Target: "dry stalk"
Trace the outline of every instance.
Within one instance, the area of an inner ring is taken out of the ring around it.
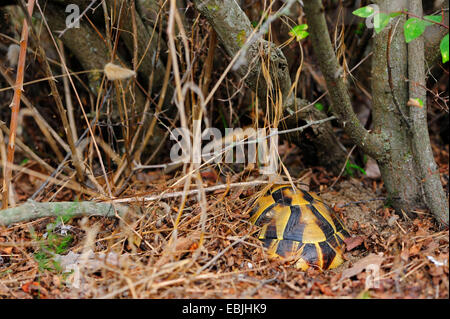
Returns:
[[[66,70],[63,66],[62,69],[62,73],[63,77],[62,77],[65,96],[66,106],[67,106],[68,118],[72,135],[74,140],[78,140],[78,136],[76,127],[76,123],[74,117],[74,111],[70,90],[69,83],[68,83]],[[61,56],[63,60],[64,65],[65,63],[66,58],[65,60],[64,46],[62,41],[58,39],[58,44],[61,52]]]
[[[16,138],[16,143],[25,153],[28,156],[34,160],[38,163],[50,173],[54,171],[54,168],[52,167],[37,155],[36,155],[32,149],[28,147],[25,143],[22,142],[20,138]],[[10,131],[7,127],[5,123],[0,120],[0,125],[1,131],[6,132],[4,133],[10,135]],[[6,161],[6,156],[5,159]]]
[[[65,151],[69,151],[69,146],[64,142],[43,117],[32,103],[28,99],[23,93],[20,98],[27,108],[32,111],[33,116],[39,128],[46,138],[50,146],[56,155],[59,161],[63,160],[63,156],[55,142],[58,142]],[[0,64],[0,71],[12,88],[14,87],[14,83],[7,73],[6,69]],[[30,81],[29,84],[35,81]],[[47,80],[46,78],[41,80]]]
[[[167,193],[163,193],[159,195],[147,196],[135,196],[131,198],[125,198],[113,199],[112,202],[119,203],[144,202],[147,201],[158,201],[162,199],[174,198],[179,197],[183,197],[200,194],[198,189],[193,190]],[[250,187],[268,183],[267,181],[260,181],[256,180],[258,181],[245,182],[225,184],[221,184],[210,187],[204,188],[204,192],[211,192],[224,189],[236,187]],[[277,182],[274,184],[279,184],[282,182]]]
[[[62,100],[53,78],[53,74],[46,55],[45,51],[40,43],[40,39],[34,31],[32,25],[31,25],[30,30],[35,40],[35,44],[38,49],[44,65],[44,71],[48,79],[49,77],[48,84],[49,83],[52,95],[53,96],[59,113],[62,121],[65,133],[70,148],[72,152],[73,161],[77,172],[77,177],[80,182],[84,180],[82,167],[79,155],[76,151],[75,142],[73,135],[71,134],[70,127],[65,108],[64,108]],[[24,11],[25,17],[30,25],[31,23],[31,13],[27,13],[24,9],[23,5],[21,5],[22,10]],[[64,60],[59,53],[63,66],[65,65]],[[55,41],[54,44],[59,54],[58,46]],[[36,3],[38,8],[40,9],[39,3]],[[69,72],[66,66],[66,72]],[[18,2],[21,4],[23,0]],[[41,14],[43,16],[42,11]]]
[[[69,77],[69,80],[73,89],[83,115],[89,130],[90,135],[95,137],[95,135],[90,124],[85,110],[83,104],[77,91],[75,85],[67,67],[62,58],[60,50],[59,50],[54,37],[48,24],[44,14],[38,2],[37,6],[40,12],[43,21],[50,35],[56,50]],[[99,148],[95,140],[92,140],[98,157],[99,161],[105,180],[109,196],[113,196],[112,195],[111,189],[109,181]],[[74,159],[76,157],[76,153],[72,155],[74,155]],[[54,84],[53,81],[49,82]]]
[[[11,185],[12,171],[11,166],[14,162],[15,141],[17,125],[17,121],[20,108],[21,95],[23,88],[23,83],[26,54],[26,50],[28,43],[29,26],[27,20],[24,19],[21,36],[19,58],[17,67],[17,71],[15,89],[13,99],[11,105],[11,112],[10,131],[7,156],[7,163],[11,165],[6,165],[4,172],[3,189],[3,199],[2,206],[4,209],[8,207],[9,192]],[[28,14],[31,15],[33,11],[35,0],[29,0],[27,6]]]

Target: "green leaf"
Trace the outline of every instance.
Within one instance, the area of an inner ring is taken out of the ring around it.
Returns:
[[[366,174],[365,170],[361,167],[355,164],[347,162],[346,166],[346,170],[348,174],[349,173],[348,175],[353,176],[353,172],[357,170],[358,171],[360,171],[363,175],[367,175]]]
[[[370,6],[364,6],[366,7],[362,7],[352,12],[355,15],[364,18],[366,18],[370,16],[374,13],[374,8]]]
[[[358,25],[356,30],[355,31],[356,34],[358,35],[362,35],[365,28],[365,24],[362,22],[361,21]]]
[[[383,13],[379,13],[374,16],[374,25],[376,33],[380,33],[388,24],[390,20],[390,18],[388,14]]]
[[[441,23],[442,19],[442,16],[438,15],[428,15],[423,17],[425,19],[425,25],[428,26],[435,24],[435,23],[432,22]],[[430,20],[434,22],[427,21],[426,20]]]
[[[442,62],[445,63],[448,61],[449,61],[449,34],[447,34],[441,41],[440,45],[440,49],[442,57]]]
[[[318,103],[314,104],[315,108],[321,111],[325,110],[324,109],[324,107],[322,103]]]
[[[368,160],[367,154],[366,156],[364,153],[363,158],[363,163],[366,164]]]
[[[308,25],[306,24],[300,24],[302,25],[298,25],[293,28],[294,29],[301,31],[307,30],[308,29]]]
[[[405,22],[404,27],[404,31],[405,41],[408,43],[420,36],[425,30],[426,26],[426,22],[420,19],[416,18],[410,18]]]
[[[302,25],[297,25],[290,30],[289,33],[292,37],[296,37],[296,40],[299,41],[307,37],[309,34],[306,30],[308,29],[308,25],[306,24],[300,24]]]
[[[26,158],[22,160],[20,164],[22,166],[28,163],[30,161],[28,160],[30,159]]]

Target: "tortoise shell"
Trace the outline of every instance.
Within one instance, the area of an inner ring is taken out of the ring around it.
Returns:
[[[342,255],[342,246],[344,239],[350,236],[343,223],[323,200],[314,193],[292,188],[292,185],[278,185],[269,190],[265,195],[258,199],[251,213],[250,222],[262,227],[259,238],[268,250],[269,258],[288,258],[294,261],[296,268],[303,270],[313,267],[323,270],[335,268],[343,262]]]

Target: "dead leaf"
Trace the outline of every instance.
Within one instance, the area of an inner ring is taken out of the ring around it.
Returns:
[[[409,250],[409,254],[411,255],[415,255],[419,253],[421,249],[422,245],[419,243],[420,244],[416,244],[412,246]]]
[[[104,71],[107,78],[112,81],[115,80],[121,80],[129,78],[136,75],[135,71],[116,65],[112,63],[107,63],[104,68]]]
[[[23,283],[22,287],[21,287],[24,292],[29,293],[30,293],[30,288],[29,288],[32,283],[33,282],[29,282],[24,284]]]
[[[7,295],[9,292],[9,288],[5,285],[1,283],[0,284],[0,295]]]
[[[422,108],[423,108],[423,103],[422,106],[418,99],[410,98],[407,103],[407,106]]]
[[[403,261],[407,262],[408,261],[410,256],[409,251],[405,249],[406,250],[402,250],[401,254],[400,252],[400,257]]]
[[[434,277],[440,276],[444,275],[444,267],[440,266],[432,265],[430,265],[429,273]]]
[[[175,245],[171,244],[168,241],[165,246],[161,257],[155,264],[155,266],[162,266],[170,260],[170,256],[174,254],[178,254],[190,249],[190,247],[199,240],[200,236],[199,232],[194,232],[188,237],[181,237],[177,238]]]
[[[239,196],[243,193],[244,189],[245,188],[239,187],[235,189],[234,192],[231,193],[231,199],[235,200],[235,199],[239,198]]]
[[[10,255],[12,252],[13,247],[6,247],[1,249],[2,251],[3,252],[8,255]]]
[[[345,209],[343,207],[346,203],[344,201],[340,201],[336,203],[333,207],[334,212],[339,213],[343,210]]]
[[[333,284],[337,282],[341,279],[342,275],[342,273],[337,273],[330,279],[330,283]]]
[[[215,183],[216,182],[217,182],[218,177],[217,173],[213,170],[207,170],[209,171],[204,171],[200,173],[201,176],[203,180],[204,180]]]
[[[358,236],[354,237],[346,238],[344,241],[346,245],[346,250],[349,251],[361,245],[363,242],[365,238],[364,236]]]
[[[191,253],[198,249],[199,245],[197,242],[194,242],[189,248],[189,250]]]
[[[395,222],[399,217],[398,215],[393,215],[389,218],[388,222],[387,222],[390,227],[394,226]]]
[[[46,299],[48,294],[48,290],[41,286],[39,282],[29,282],[22,285],[22,290],[27,293],[30,294],[36,295],[41,299]]]
[[[430,241],[426,246],[426,248],[423,253],[426,255],[431,254],[433,254],[435,250],[439,248],[439,244],[434,241]]]
[[[365,269],[371,265],[374,265],[379,268],[384,259],[382,252],[378,255],[371,253],[354,264],[354,266],[348,269],[343,270],[341,280],[343,280],[347,278],[350,278],[360,273],[365,270]]]
[[[366,176],[371,179],[376,180],[380,179],[381,175],[380,170],[376,161],[373,159],[369,157],[366,163],[365,168]]]
[[[321,293],[327,296],[334,296],[336,295],[332,292],[330,287],[319,283],[320,282],[315,282],[315,285],[320,289]]]

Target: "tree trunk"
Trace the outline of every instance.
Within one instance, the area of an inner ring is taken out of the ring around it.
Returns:
[[[438,221],[448,225],[448,203],[443,197],[442,186],[439,181],[431,151],[426,122],[426,110],[413,111],[410,115],[407,105],[408,100],[418,94],[419,98],[425,100],[424,92],[417,91],[417,84],[411,85],[408,91],[407,76],[414,78],[416,83],[424,83],[425,74],[423,66],[425,59],[422,47],[411,46],[409,53],[417,65],[409,65],[410,69],[408,74],[408,52],[403,33],[404,16],[397,17],[381,32],[374,37],[372,64],[372,85],[374,130],[368,133],[357,120],[351,105],[345,82],[332,47],[323,11],[322,1],[318,0],[308,0],[304,5],[314,50],[321,70],[324,75],[333,105],[333,109],[346,132],[363,151],[377,160],[391,203],[397,211],[410,212],[416,209],[428,206]],[[381,12],[388,13],[407,9],[407,1],[380,0],[378,4]],[[420,57],[415,55],[417,50],[422,50]],[[412,115],[412,120],[407,116]]]
[[[374,38],[374,53],[372,59],[372,80],[373,114],[374,129],[380,132],[385,146],[386,157],[383,161],[378,160],[382,177],[394,208],[408,212],[416,208],[424,208],[423,192],[420,186],[419,175],[416,169],[407,125],[401,114],[407,114],[406,106],[408,99],[408,89],[406,81],[407,75],[407,46],[404,38],[402,25],[406,17],[400,16],[401,21],[396,28],[394,21]],[[379,1],[380,12],[391,12],[404,9],[407,1]],[[389,47],[389,66],[392,73],[389,80],[388,70],[387,51]],[[390,86],[389,81],[393,83],[393,91]],[[391,29],[391,40],[389,44],[390,27]],[[394,100],[394,96],[398,103],[398,106]]]
[[[433,214],[443,223],[448,223],[448,204],[440,179],[439,169],[435,162],[432,150],[428,131],[427,116],[426,84],[425,65],[424,38],[420,37],[408,43],[408,62],[409,98],[417,99],[418,98],[423,101],[423,107],[410,106],[409,115],[411,120],[412,132],[412,144],[414,152],[415,161],[419,172],[420,182],[425,193],[425,198],[427,205]],[[422,16],[423,12],[421,0],[409,0],[409,12],[418,16]]]

